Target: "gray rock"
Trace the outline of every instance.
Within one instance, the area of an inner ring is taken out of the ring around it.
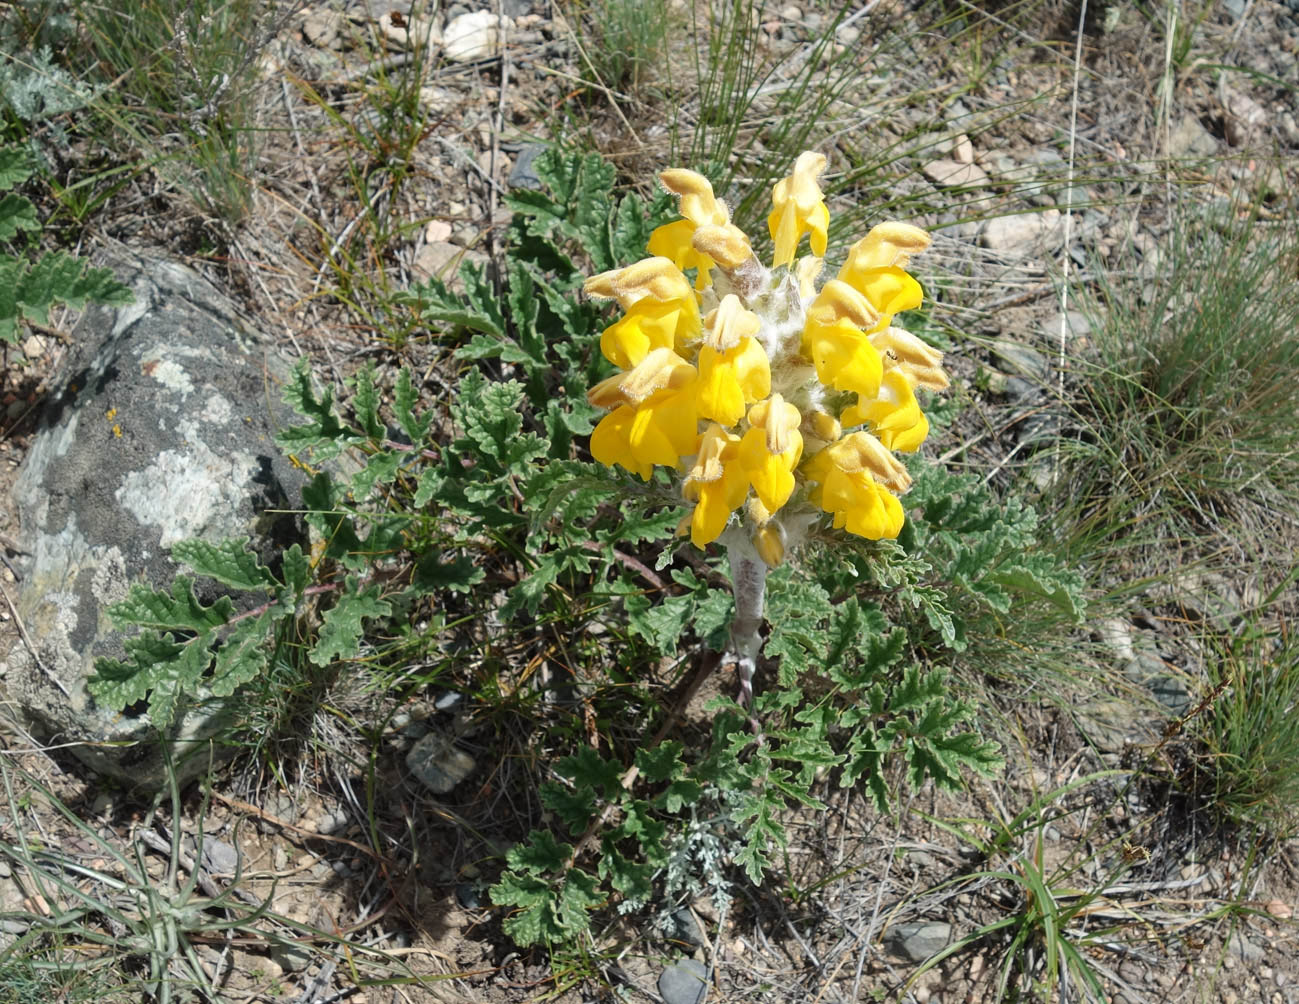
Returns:
[[[132,707],[121,713],[97,706],[85,688],[97,657],[123,657],[123,639],[105,613],[136,582],[166,588],[178,570],[167,549],[181,539],[249,537],[261,561],[271,566],[287,546],[304,538],[292,512],[299,504],[302,479],[273,443],[276,424],[290,421],[274,385],[288,374],[288,366],[213,287],[183,264],[119,253],[106,261],[135,292],[135,303],[118,309],[91,308],[78,324],[68,364],[60,375],[15,487],[25,559],[18,606],[39,659],[21,641],[10,650],[3,689],[41,736],[55,739],[91,767],[136,788],[156,789],[165,783],[164,757],[147,716]],[[181,760],[228,724],[230,701],[208,701],[200,691],[180,707],[168,735],[182,781],[208,769],[208,754]],[[195,586],[199,600],[209,604],[224,590],[202,580]]]
[[[926,921],[901,924],[891,928],[884,939],[885,945],[891,952],[912,962],[923,962],[940,952],[951,943],[952,926],[946,922]]]
[[[998,357],[1007,370],[1039,382],[1047,379],[1049,372],[1049,362],[1042,353],[1028,346],[1008,338],[996,338],[989,346],[991,352]]]
[[[453,737],[436,730],[426,735],[413,745],[406,757],[407,766],[420,782],[437,794],[448,794],[475,769],[476,763],[470,755],[455,747]]]
[[[1180,121],[1171,134],[1169,140],[1169,154],[1174,157],[1212,157],[1217,151],[1217,141],[1204,127],[1195,115],[1187,113]]]
[[[1040,213],[1015,214],[991,219],[985,225],[981,240],[984,247],[1012,257],[1027,257],[1043,250],[1048,240],[1055,236],[1060,226],[1061,215],[1057,209],[1048,209]]]
[[[702,1004],[708,989],[708,972],[703,964],[693,959],[685,959],[665,969],[658,981],[658,990],[666,1004]]]
[[[521,188],[537,190],[542,189],[542,183],[533,166],[535,159],[548,148],[541,144],[527,144],[520,149],[517,155],[508,177],[508,185],[512,188]]]
[[[1245,938],[1239,931],[1234,931],[1228,941],[1228,948],[1229,952],[1247,962],[1257,962],[1265,958],[1266,953],[1262,948]]]
[[[670,940],[679,941],[693,948],[702,947],[707,943],[703,932],[690,909],[685,906],[674,911],[670,916],[670,923],[671,929],[668,933]]]
[[[202,845],[201,862],[204,869],[212,874],[223,875],[234,875],[238,869],[240,857],[238,850],[233,846],[225,842],[209,836],[204,836]]]

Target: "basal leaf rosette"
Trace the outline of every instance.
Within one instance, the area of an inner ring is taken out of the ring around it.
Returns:
[[[679,526],[701,548],[716,540],[754,552],[772,568],[828,513],[834,527],[868,539],[896,538],[906,518],[900,500],[911,480],[895,453],[916,451],[930,431],[915,391],[948,387],[940,353],[894,322],[897,315],[921,305],[922,287],[907,271],[912,255],[926,250],[931,240],[922,229],[900,222],[881,223],[851,247],[836,276],[819,285],[831,218],[818,181],[827,164],[824,155],[808,151],[799,157],[790,176],[776,183],[768,226],[774,246],[773,265],[762,264],[705,177],[683,168],[664,171],[659,180],[679,201],[681,219],[657,228],[648,239],[648,259],[592,277],[583,287],[590,296],[617,300],[624,315],[601,334],[601,352],[620,371],[589,391],[590,402],[609,411],[591,435],[591,453],[601,464],[621,466],[649,481],[656,466],[676,471],[690,513]],[[811,254],[796,255],[806,235]]]

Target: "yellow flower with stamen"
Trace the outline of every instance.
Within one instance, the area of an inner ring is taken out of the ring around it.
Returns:
[[[713,422],[703,433],[695,462],[684,480],[682,489],[684,498],[695,503],[689,519],[691,539],[695,545],[702,548],[720,536],[732,513],[743,504],[749,488],[748,478],[739,461],[740,438]]]
[[[943,355],[906,330],[895,326],[891,326],[870,336],[871,343],[880,353],[885,367],[900,369],[910,384],[934,391],[940,391],[949,387],[949,379],[942,366]]]
[[[817,180],[826,168],[826,157],[820,153],[804,152],[797,160],[791,176],[777,183],[773,191],[773,210],[768,219],[769,232],[775,245],[772,267],[779,267],[793,262],[797,245],[803,234],[808,234],[812,253],[820,258],[825,255],[828,237],[829,211],[823,199],[823,194]]]
[[[793,471],[802,455],[803,441],[799,429],[801,415],[795,406],[785,402],[779,393],[775,393],[767,400],[754,405],[748,411],[749,429],[744,433],[740,447],[740,460],[761,503],[769,513],[774,514],[788,501],[795,487]]]
[[[665,257],[653,257],[623,268],[602,273],[588,279],[582,287],[587,294],[597,298],[615,298],[626,312],[625,316],[603,331],[600,348],[608,360],[623,369],[628,369],[640,363],[648,353],[658,348],[671,348],[681,351],[700,333],[701,320],[697,301],[689,282],[676,265]]]
[[[826,284],[808,309],[802,336],[803,352],[811,358],[821,383],[838,390],[873,397],[878,391],[883,373],[883,364],[879,353],[869,340],[865,331],[875,328],[880,322],[880,315],[864,295],[840,280],[832,280]]]
[[[887,448],[905,452],[914,452],[928,435],[929,426],[916,398],[911,384],[900,369],[892,369],[885,374],[878,394],[870,399],[859,397],[857,404],[846,409],[841,416],[843,424],[850,426],[869,424],[874,433]]]
[[[828,447],[809,460],[806,466],[807,477],[820,485],[810,493],[811,501],[833,515],[835,527],[869,539],[895,538],[900,531],[905,518],[900,503],[893,492],[904,492],[911,484],[905,470],[878,439],[866,432],[856,432]]]
[[[705,225],[727,225],[731,220],[725,203],[715,197],[711,185],[705,177],[695,172],[682,169],[669,169],[658,176],[665,189],[680,197],[679,204],[682,219],[658,227],[651,233],[647,247],[650,253],[670,258],[679,269],[697,268],[695,288],[700,291],[711,284],[710,273],[715,264],[710,256],[695,249],[692,240],[695,228]]]
[[[700,380],[698,394],[699,411],[702,418],[714,420],[727,428],[736,425],[744,415],[745,407],[768,396],[771,386],[769,360],[761,344],[754,337],[762,326],[757,315],[745,309],[737,296],[728,293],[717,308],[704,319],[705,332],[698,362]]]
[[[894,323],[895,315],[921,305],[923,288],[907,271],[912,256],[930,246],[926,232],[904,223],[881,223],[851,248],[837,276],[819,285],[830,220],[818,179],[827,165],[823,155],[806,152],[773,191],[768,226],[776,247],[772,269],[760,261],[705,177],[689,170],[665,170],[659,180],[678,198],[681,218],[652,231],[646,260],[592,277],[584,287],[590,296],[616,299],[625,314],[601,336],[602,353],[623,371],[593,387],[588,399],[608,412],[592,433],[590,448],[595,459],[650,479],[656,466],[674,469],[688,511],[677,528],[701,548],[717,540],[732,548],[732,559],[775,568],[829,512],[833,526],[872,540],[898,536],[906,518],[899,498],[911,481],[894,452],[916,450],[930,431],[915,389],[942,390],[948,384],[941,353]],[[798,257],[798,246],[806,233],[812,254]],[[694,288],[682,270],[698,269]]]
[[[602,381],[588,392],[588,400],[595,406],[615,409],[597,425],[591,436],[591,451],[596,460],[608,466],[618,464],[648,480],[655,465],[676,467],[682,457],[695,453],[699,440],[695,387],[697,373],[694,367],[666,347],[652,350],[632,371]]]

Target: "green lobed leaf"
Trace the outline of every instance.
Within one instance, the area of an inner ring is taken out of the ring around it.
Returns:
[[[35,205],[28,199],[15,193],[6,193],[0,200],[0,241],[11,241],[21,230],[38,231],[41,227]]]
[[[560,818],[571,832],[578,833],[586,827],[595,814],[597,801],[595,793],[589,786],[579,786],[571,787],[554,782],[546,782],[539,787],[539,796],[543,804]]]
[[[510,870],[539,876],[547,872],[559,871],[564,867],[573,850],[571,845],[557,841],[549,831],[539,830],[532,830],[525,841],[514,845],[507,853],[506,860]]]
[[[395,418],[412,444],[418,446],[426,439],[433,415],[427,410],[416,412],[419,396],[413,385],[409,368],[403,367],[399,370],[394,386],[392,407]]]
[[[103,707],[121,710],[147,698],[148,715],[155,727],[165,729],[171,724],[177,704],[182,697],[194,694],[212,659],[203,637],[184,643],[177,642],[170,633],[147,632],[125,641],[128,660],[97,659],[95,673],[87,681],[87,689]]]
[[[186,565],[195,572],[233,588],[247,590],[257,590],[275,585],[275,579],[247,547],[248,540],[244,538],[227,540],[215,545],[200,539],[181,540],[172,546],[171,554],[174,559]]]
[[[0,191],[7,191],[27,180],[34,171],[34,165],[31,157],[26,150],[18,146],[0,146]]]
[[[245,620],[222,643],[216,653],[214,669],[208,687],[214,696],[225,697],[233,695],[239,688],[253,680],[265,670],[269,661],[267,646],[269,632],[277,616],[283,616],[284,611],[273,609],[262,613],[259,617]]]
[[[482,277],[481,271],[465,261],[460,267],[460,276],[466,283],[466,295],[455,294],[438,277],[431,278],[424,283],[412,285],[409,290],[397,293],[394,298],[397,303],[413,307],[424,322],[452,325],[501,337],[505,335],[505,322],[498,305]]]
[[[373,440],[380,441],[385,438],[385,429],[379,415],[379,395],[374,381],[375,375],[373,363],[368,361],[355,375],[354,380],[355,384],[352,402],[359,428]]]
[[[349,575],[333,607],[325,611],[317,640],[307,657],[313,664],[323,667],[335,661],[356,656],[364,629],[363,622],[368,619],[391,616],[391,605],[381,598],[381,587],[376,583],[359,592],[357,577]]]
[[[119,625],[136,625],[147,628],[181,630],[202,633],[225,624],[234,616],[235,609],[230,597],[218,597],[211,606],[205,607],[198,601],[193,592],[193,579],[182,574],[175,577],[169,593],[151,589],[140,583],[132,584],[125,599],[109,607],[108,612],[113,621]]]

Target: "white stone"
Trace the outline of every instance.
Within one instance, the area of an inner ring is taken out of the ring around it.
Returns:
[[[509,18],[501,18],[489,11],[477,11],[458,16],[447,24],[443,34],[443,50],[446,58],[454,62],[471,62],[497,55],[500,43],[500,21],[505,21],[508,29]]]
[[[961,163],[955,160],[942,159],[931,162],[923,166],[922,171],[929,180],[943,187],[962,187],[982,184],[988,180],[987,173],[973,163]]]
[[[986,223],[980,240],[984,247],[1011,256],[1024,257],[1042,251],[1046,243],[1057,231],[1061,218],[1061,213],[1053,208],[1039,213],[1018,214],[996,218]]]

